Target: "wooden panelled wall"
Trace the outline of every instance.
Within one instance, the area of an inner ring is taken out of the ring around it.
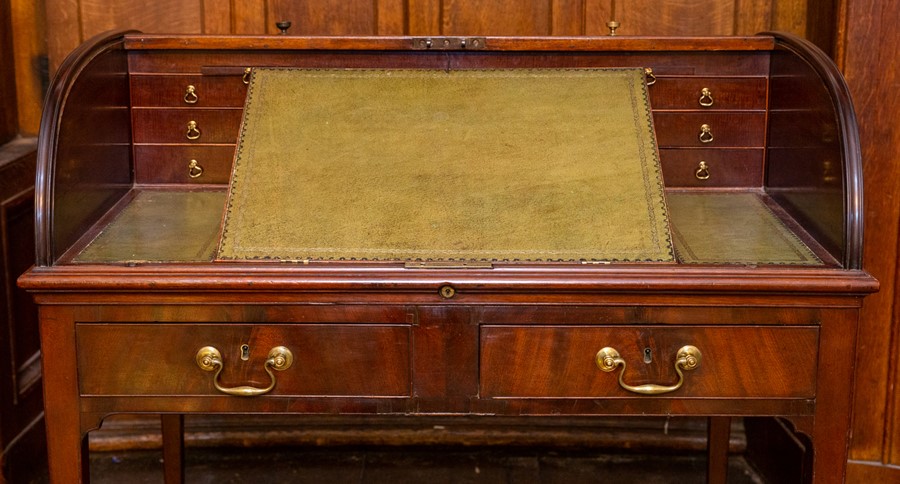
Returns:
[[[900,11],[895,0],[842,0],[836,58],[849,84],[857,113],[863,150],[865,193],[865,218],[864,267],[881,281],[881,291],[867,298],[863,306],[857,358],[853,432],[847,482],[858,483],[900,483],[900,318],[897,313],[900,303],[898,260],[900,256],[900,129],[900,98],[896,95],[900,82]]]
[[[557,36],[606,35],[609,31],[605,24],[614,17],[621,25],[619,35],[718,35],[751,34],[768,30],[784,30],[815,39],[819,45],[828,48],[833,44],[831,24],[823,29],[819,18],[832,18],[836,0],[720,0],[712,3],[688,0],[496,0],[156,0],[149,9],[146,0],[46,0],[47,51],[51,73],[55,71],[67,53],[95,34],[112,29],[130,28],[150,33],[277,34],[276,21],[289,20],[293,24],[288,34],[297,35],[553,35]],[[44,11],[30,0],[12,0],[24,12],[30,8],[36,11],[31,15],[21,15],[23,21],[44,15]],[[38,112],[20,121],[24,130],[36,132]]]
[[[52,74],[67,53],[94,34],[110,29],[131,28],[151,33],[276,34],[275,21],[290,19],[292,35],[607,35],[606,21],[614,19],[621,23],[618,35],[717,35],[748,34],[769,30],[789,31],[808,38],[834,56],[847,77],[857,106],[864,148],[866,193],[866,268],[880,279],[883,290],[865,303],[860,339],[850,477],[852,482],[889,482],[900,474],[900,384],[900,328],[896,315],[900,217],[900,128],[896,122],[900,108],[896,92],[900,70],[897,47],[900,43],[900,11],[892,0],[718,0],[714,2],[691,0],[455,0],[158,0],[148,4],[145,0],[11,0],[20,132],[37,133],[40,108],[40,74],[35,72],[35,58],[46,53]]]

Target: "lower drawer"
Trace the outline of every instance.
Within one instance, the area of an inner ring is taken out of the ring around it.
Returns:
[[[235,149],[235,145],[135,145],[134,149],[135,183],[140,184],[166,184],[170,183],[229,184]]]
[[[410,395],[410,330],[408,325],[296,324],[289,325],[174,324],[79,324],[76,330],[80,393],[86,395],[223,395],[214,385],[215,371],[202,370],[197,361],[198,350],[210,346],[220,350],[223,365],[217,383],[224,388],[247,386],[265,389],[272,381],[264,368],[270,349],[283,346],[291,352],[293,360],[289,368],[273,372],[276,382],[270,394],[277,396],[326,396],[401,397]]]
[[[686,345],[693,345],[702,354],[698,368],[683,371],[684,378],[682,387],[660,395],[679,398],[809,398],[815,397],[818,338],[818,327],[621,326],[617,327],[575,326],[487,326],[481,329],[480,392],[483,398],[591,398],[640,397],[636,393],[620,386],[619,378],[629,386],[652,385],[671,387],[680,382],[675,367],[676,354]],[[626,364],[614,368],[609,372],[602,371],[596,362],[598,351],[607,347],[615,349]]]
[[[659,154],[666,187],[761,187],[763,183],[763,165],[764,151],[760,149],[673,149],[660,149]]]

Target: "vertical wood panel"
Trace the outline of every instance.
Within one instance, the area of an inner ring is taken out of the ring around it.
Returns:
[[[807,5],[806,16],[806,37],[828,54],[833,57],[836,38],[836,31],[838,12],[837,0],[810,0]]]
[[[282,20],[288,20],[292,22],[292,26],[288,32],[292,35],[377,35],[377,23],[375,3],[373,0],[271,0],[270,15],[266,27],[272,31],[275,22]]]
[[[15,96],[18,109],[18,130],[21,135],[36,136],[39,130],[44,89],[47,82],[46,62],[47,50],[45,26],[45,15],[42,2],[35,2],[31,0],[12,0],[12,30],[14,45],[16,91]]]
[[[553,0],[551,4],[551,29],[550,34],[557,36],[573,36],[584,35],[585,11],[585,0]]]
[[[231,0],[201,0],[202,6],[202,23],[201,27],[204,34],[229,34],[233,33],[232,20]]]
[[[695,0],[667,0],[663,2],[656,0],[617,0],[616,5],[616,14],[621,25],[617,31],[618,35],[674,35],[683,36],[706,35],[732,35],[734,31],[735,0],[723,0],[715,2],[699,2]]]
[[[376,0],[376,5],[377,27],[376,35],[404,35],[407,31],[407,20],[404,5],[404,0]]]
[[[737,0],[735,3],[735,23],[734,32],[738,35],[752,35],[761,32],[770,30],[771,22],[772,2],[776,0]]]
[[[409,35],[442,35],[441,8],[441,0],[407,0],[408,20],[408,31]]]
[[[772,0],[772,29],[794,33],[802,37],[806,37],[806,21],[807,3],[819,0]]]
[[[523,3],[519,0],[443,0],[442,27],[444,35],[549,35],[551,27],[551,0],[537,0]]]
[[[611,20],[618,20],[612,18],[611,5],[611,0],[585,0],[585,24],[584,29],[585,35],[597,36],[600,35],[609,35],[607,24]]]
[[[82,41],[80,11],[78,0],[45,0],[47,19],[46,25],[48,34],[47,39],[47,45],[51,76],[56,71],[66,55],[78,46]]]
[[[267,17],[266,13],[268,4],[266,0],[242,0],[232,2],[233,9],[231,18],[232,32],[235,34],[254,34],[258,35],[267,33],[266,21]],[[274,30],[274,24],[271,28]]]
[[[892,337],[890,350],[881,356],[889,361],[887,380],[881,384],[889,393],[884,425],[886,450],[883,461],[889,465],[900,466],[900,380],[900,320],[896,311],[900,306],[900,272],[897,267],[900,250],[900,222],[900,169],[897,162],[900,157],[900,127],[896,122],[900,107],[897,89],[900,84],[900,58],[897,47],[900,43],[900,12],[895,3],[883,0],[869,0],[870,10],[879,20],[858,17],[857,9],[853,7],[854,17],[847,31],[852,35],[866,35],[866,42],[858,48],[879,52],[873,63],[866,66],[869,71],[866,77],[854,77],[851,86],[860,91],[875,88],[874,96],[867,96],[865,103],[859,107],[866,124],[862,136],[867,145],[863,157],[869,156],[867,163],[880,167],[873,176],[866,175],[869,183],[867,195],[890,200],[891,213],[877,222],[868,224],[869,230],[877,224],[879,232],[890,230],[884,237],[889,242],[893,236],[893,257],[889,257],[890,252],[881,253],[881,247],[867,248],[868,267],[873,270],[876,265],[894,265],[894,280],[882,279],[882,290],[890,300],[890,313],[883,311],[884,319],[877,320],[879,327],[889,327]],[[889,179],[877,178],[880,170],[889,170],[893,176]],[[853,51],[849,51],[851,63],[863,61]],[[857,6],[858,1],[849,1],[850,5]],[[887,227],[880,227],[888,219]]]
[[[148,33],[201,33],[201,0],[153,0],[153,8],[149,8],[146,1],[134,0],[110,2],[106,0],[81,0],[82,40],[86,40],[92,36],[112,29],[136,29]]]
[[[896,303],[898,239],[900,211],[900,165],[896,162],[900,154],[900,129],[895,122],[900,106],[895,87],[900,81],[900,68],[896,47],[900,42],[900,12],[889,0],[846,0],[847,10],[852,16],[844,27],[846,34],[841,51],[845,53],[842,59],[843,69],[852,93],[858,117],[863,151],[865,194],[865,252],[864,267],[880,280],[881,291],[866,298],[862,312],[857,363],[851,459],[900,464],[897,448],[900,438],[897,418],[889,413],[889,401],[897,408],[896,372],[889,371],[900,363],[896,339],[892,349],[891,336],[900,326],[894,313]]]

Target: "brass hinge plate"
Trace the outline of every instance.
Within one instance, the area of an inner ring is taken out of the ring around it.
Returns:
[[[485,48],[485,37],[427,37],[425,38],[413,38],[413,50],[481,50]]]

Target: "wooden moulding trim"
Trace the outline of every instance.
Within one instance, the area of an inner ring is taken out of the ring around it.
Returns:
[[[774,37],[777,48],[786,50],[798,56],[810,65],[823,82],[832,99],[841,140],[841,154],[843,162],[844,214],[844,254],[843,267],[850,269],[861,269],[863,257],[863,182],[862,160],[858,126],[848,86],[833,60],[811,42],[791,34],[779,33],[765,33]]]
[[[439,287],[450,283],[462,295],[528,293],[609,294],[617,292],[663,292],[685,294],[753,294],[790,293],[796,295],[842,295],[859,296],[878,290],[878,282],[867,273],[857,270],[786,268],[781,269],[637,267],[569,268],[500,268],[492,270],[440,271],[420,271],[372,266],[294,267],[277,264],[265,267],[240,264],[231,266],[207,265],[152,265],[132,267],[101,265],[56,266],[52,268],[35,268],[18,280],[21,286],[36,292],[72,290],[126,292],[145,290],[152,287],[154,291],[234,291],[359,292],[400,294],[427,292],[436,294]]]
[[[627,37],[623,36],[583,37],[479,37],[485,39],[485,47],[478,51],[765,51],[774,49],[774,40],[771,36],[762,35],[742,37]],[[143,50],[313,50],[413,50],[413,39],[429,38],[429,36],[399,37],[330,37],[324,36],[310,37],[288,36],[218,36],[164,35],[131,34],[125,37],[125,49]],[[444,36],[432,36],[432,38],[447,38]],[[473,38],[471,35],[458,38]],[[461,48],[455,51],[467,51]]]
[[[35,187],[35,246],[37,266],[50,266],[53,262],[53,208],[57,151],[60,138],[60,129],[68,97],[83,70],[98,56],[111,49],[121,46],[125,34],[135,31],[119,31],[100,34],[90,39],[70,53],[63,62],[48,89],[43,108],[37,152],[37,169]]]

